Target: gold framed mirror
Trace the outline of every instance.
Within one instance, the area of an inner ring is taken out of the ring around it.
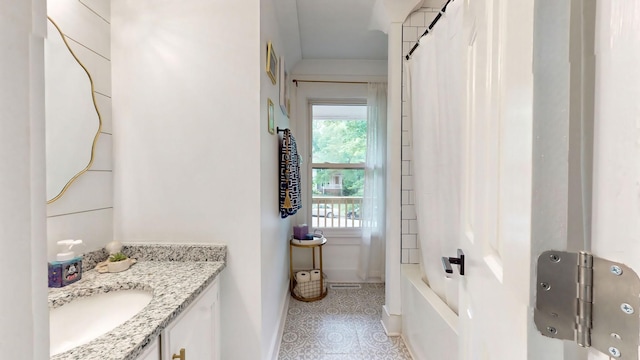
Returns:
[[[50,18],[48,18],[48,34],[45,44],[45,82],[46,146],[46,189],[47,203],[51,203],[60,198],[74,181],[91,167],[94,157],[95,148],[102,126],[102,121],[95,97],[93,80],[89,72],[72,50],[59,26]]]

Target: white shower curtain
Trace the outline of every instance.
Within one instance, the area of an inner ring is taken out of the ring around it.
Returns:
[[[411,113],[415,204],[421,253],[421,264],[425,280],[433,290],[457,313],[457,267],[453,265],[454,275],[447,277],[442,265],[441,257],[455,257],[461,233],[461,169],[462,165],[464,100],[461,83],[463,58],[466,54],[462,50],[462,0],[455,0],[449,4],[446,12],[428,35],[424,36],[411,59],[405,63]]]
[[[368,83],[367,109],[367,148],[365,170],[365,178],[363,200],[361,211],[362,231],[362,238],[358,276],[365,281],[375,278],[384,280],[385,219],[385,175],[386,147],[387,83]]]

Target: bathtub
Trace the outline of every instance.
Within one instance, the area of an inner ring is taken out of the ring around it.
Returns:
[[[415,360],[429,360],[458,359],[458,316],[422,281],[420,268],[419,264],[403,264],[402,269],[402,337]]]

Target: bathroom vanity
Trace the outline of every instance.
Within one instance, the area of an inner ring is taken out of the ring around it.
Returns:
[[[219,324],[220,310],[218,281],[217,279],[201,294],[161,332],[138,358],[140,360],[178,359],[182,360],[191,359],[220,359],[219,336]]]
[[[74,347],[51,356],[51,360],[81,359],[156,360],[173,359],[220,360],[219,334],[220,308],[219,275],[226,265],[226,247],[217,245],[143,245],[137,246],[125,245],[123,252],[139,261],[128,270],[120,273],[99,274],[96,270],[86,271],[81,281],[63,288],[49,289],[49,308],[54,309],[84,298],[99,294],[130,290],[151,292],[151,299],[145,307],[121,324],[103,334],[91,339],[83,339],[84,343],[69,345]],[[80,325],[65,330],[70,333],[84,331]],[[51,329],[52,333],[58,333],[60,329]],[[52,339],[52,351],[56,345]]]

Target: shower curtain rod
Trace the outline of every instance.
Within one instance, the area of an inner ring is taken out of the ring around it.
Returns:
[[[368,82],[356,81],[338,81],[318,80],[303,80],[293,79],[292,82],[296,84],[296,88],[297,87],[299,82],[320,83],[333,83],[352,84],[368,84]]]
[[[438,14],[425,31],[416,42],[412,48],[406,56],[405,56],[408,61],[415,50],[416,50],[419,45],[419,40],[430,32],[435,24],[438,22],[441,17],[446,11],[446,9],[449,4],[449,3],[454,0],[447,0],[447,1]]]

